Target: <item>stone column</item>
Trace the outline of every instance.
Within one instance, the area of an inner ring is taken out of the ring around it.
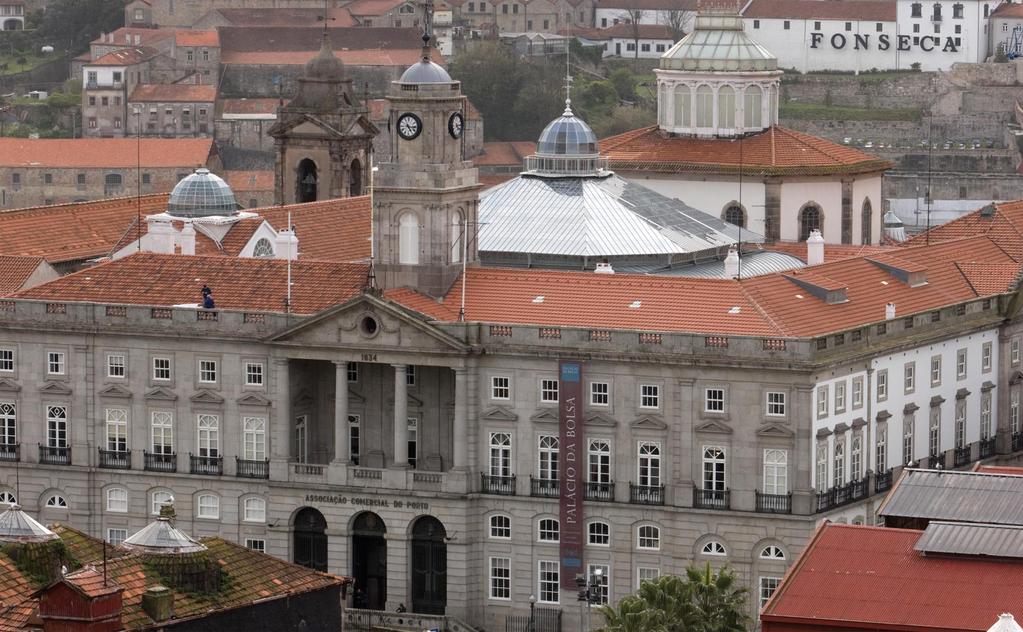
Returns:
[[[468,470],[468,419],[467,410],[468,404],[467,375],[468,371],[464,368],[455,368],[455,404],[453,430],[453,465],[455,470]]]
[[[393,467],[400,468],[408,468],[408,416],[407,411],[408,403],[406,371],[408,366],[404,364],[394,364],[394,426]]]
[[[347,375],[347,361],[335,361],[335,394],[334,417],[334,462],[343,464],[349,462],[350,458],[349,451],[350,447],[348,418],[349,402],[349,393]]]
[[[276,396],[277,408],[272,437],[271,454],[273,459],[283,461],[289,460],[290,454],[289,440],[291,421],[291,400],[289,362],[286,358],[274,359],[276,386]]]

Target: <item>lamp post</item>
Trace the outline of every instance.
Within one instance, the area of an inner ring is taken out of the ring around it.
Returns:
[[[535,605],[536,599],[534,595],[530,595],[529,598],[530,612],[528,628],[528,632],[535,632]]]

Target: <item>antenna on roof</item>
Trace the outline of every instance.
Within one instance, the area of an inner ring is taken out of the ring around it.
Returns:
[[[285,310],[286,314],[290,314],[291,307],[292,285],[292,265],[291,265],[293,254],[290,250],[290,244],[287,259],[287,283],[285,305]],[[293,232],[291,211],[289,209],[288,216],[288,228]]]
[[[462,270],[460,306],[459,317],[459,322],[465,322],[466,279],[466,273],[468,245],[468,216],[463,216],[462,239]]]
[[[324,0],[324,12],[322,16],[317,16],[317,21],[323,21],[324,25],[323,30],[323,41],[326,43],[328,40],[328,22],[333,21],[337,19],[336,17],[329,17],[329,0]]]
[[[928,120],[928,160],[926,198],[926,216],[925,239],[925,244],[929,246],[930,215],[931,207],[931,186],[932,164],[932,151],[933,147],[932,138],[932,125],[933,119],[929,115]]]
[[[737,266],[737,279],[741,279],[741,266],[742,228],[746,218],[746,214],[742,202],[743,166],[743,140],[744,134],[740,134],[739,139],[739,161],[738,184],[738,200],[737,200],[741,215],[741,220],[738,227],[738,234],[737,255],[738,259]]]
[[[429,62],[431,57],[430,50],[430,43],[433,33],[433,8],[434,10],[433,0],[423,0],[422,4],[424,15],[424,20],[422,40],[423,40],[422,57],[422,62]]]

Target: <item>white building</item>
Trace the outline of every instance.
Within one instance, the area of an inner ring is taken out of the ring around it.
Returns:
[[[1023,4],[1017,3],[1003,3],[992,12],[990,22],[990,33],[989,50],[994,54],[1001,45],[1005,52],[1011,59],[1023,55]]]
[[[920,0],[790,0],[780,3],[769,0],[749,0],[742,11],[747,31],[757,41],[778,54],[779,67],[803,72],[825,70],[857,72],[874,69],[886,70],[918,68],[925,71],[944,70],[959,62],[981,63],[992,53],[988,41],[988,22],[991,13],[999,3],[995,0],[959,0],[927,2]]]
[[[696,14],[696,0],[598,0],[595,7],[594,18],[594,26],[598,28],[609,28],[619,24],[634,23],[648,25],[663,25],[674,28],[676,31],[687,32],[691,30]]]
[[[662,24],[647,24],[639,23],[633,24],[621,23],[607,28],[591,29],[577,33],[577,37],[583,45],[600,46],[603,50],[603,57],[613,57],[651,59],[660,58],[676,41],[670,28]]]

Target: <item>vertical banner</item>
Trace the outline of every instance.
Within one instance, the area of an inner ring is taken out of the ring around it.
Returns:
[[[583,560],[584,544],[583,501],[585,468],[583,426],[581,416],[582,386],[582,365],[578,362],[560,361],[559,366],[559,445],[560,563],[560,582],[563,589],[576,590],[575,575],[584,573]]]

